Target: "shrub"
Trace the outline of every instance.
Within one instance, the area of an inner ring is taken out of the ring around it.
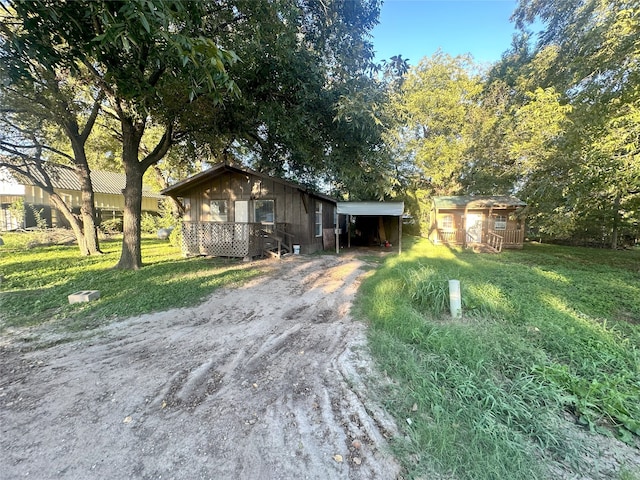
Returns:
[[[181,249],[182,247],[182,225],[180,222],[173,230],[170,235],[169,237],[169,241],[171,245],[177,248]]]
[[[158,229],[162,228],[160,220],[162,219],[158,216],[147,212],[143,212],[141,218],[141,230],[143,233],[154,234],[156,233]]]
[[[120,218],[115,218],[102,221],[100,225],[100,228],[102,232],[109,235],[113,234],[122,233],[123,229],[123,220]]]

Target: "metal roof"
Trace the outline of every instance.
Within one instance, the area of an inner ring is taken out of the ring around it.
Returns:
[[[91,179],[94,193],[110,194],[117,195],[123,195],[123,191],[126,179],[125,174],[113,172],[95,170],[90,172]],[[81,191],[81,186],[76,173],[72,170],[64,168],[56,168],[49,165],[48,171],[52,184],[55,189],[59,189],[75,191]],[[161,195],[152,191],[149,187],[143,185],[142,197],[162,199]],[[29,177],[20,176],[19,181],[25,185],[36,185]]]
[[[342,214],[366,216],[402,216],[404,212],[404,202],[337,202],[337,210],[338,214]]]
[[[479,196],[467,195],[465,196],[443,196],[433,197],[434,206],[438,209],[481,208],[495,208],[518,207],[523,207],[527,204],[514,196]]]

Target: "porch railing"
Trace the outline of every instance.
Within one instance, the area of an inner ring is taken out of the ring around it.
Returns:
[[[200,222],[183,222],[182,229],[182,251],[185,256],[207,255],[212,256],[235,257],[239,258],[261,256],[264,248],[265,236],[276,231],[286,231],[286,224],[280,224],[242,223],[202,221]]]
[[[464,244],[466,232],[464,230],[460,230],[444,231],[439,229],[437,230],[438,238],[441,243],[448,244]]]
[[[500,235],[497,234],[493,232],[488,232],[487,235],[487,244],[498,252],[501,252],[503,244],[504,238]]]
[[[503,236],[505,245],[522,245],[524,238],[524,229],[514,229],[512,230],[508,230],[500,231],[499,235]]]
[[[495,235],[502,237],[502,246],[522,245],[524,238],[524,230],[522,229],[518,230],[514,229],[512,230],[494,231],[484,234],[486,242],[491,245],[492,240],[493,242],[497,241],[490,236]],[[461,229],[449,231],[445,231],[438,229],[437,232],[439,242],[446,244],[457,245],[465,245],[470,243],[474,243],[473,239],[467,236],[467,232],[465,230]]]
[[[293,251],[294,235],[286,231],[286,224],[278,224],[275,226],[269,225],[274,228],[263,229],[263,253],[280,258],[281,254],[286,253],[292,253]]]

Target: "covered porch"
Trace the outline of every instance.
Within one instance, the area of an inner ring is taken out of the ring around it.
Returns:
[[[504,248],[522,248],[525,234],[524,216],[522,212],[526,204],[517,198],[509,196],[449,196],[432,198],[433,204],[430,213],[430,223],[429,238],[435,244],[458,245],[479,251],[490,252],[500,252]]]

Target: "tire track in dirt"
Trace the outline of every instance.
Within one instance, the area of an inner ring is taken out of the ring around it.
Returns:
[[[28,353],[5,349],[3,361],[33,366],[2,379],[0,394],[0,477],[74,478],[277,479],[395,479],[400,469],[387,451],[386,439],[395,433],[395,425],[370,397],[366,385],[375,373],[366,352],[365,326],[351,320],[349,309],[363,271],[361,262],[354,258],[321,256],[317,257],[293,257],[270,263],[272,272],[242,287],[218,290],[202,305],[128,319],[102,329],[96,337]]]

